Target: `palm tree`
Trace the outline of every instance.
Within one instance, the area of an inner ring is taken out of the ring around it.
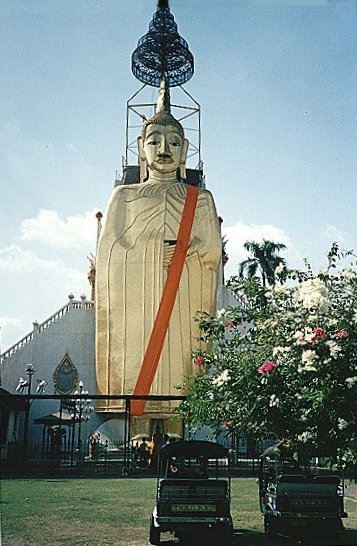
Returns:
[[[276,278],[275,269],[281,264],[285,266],[287,261],[276,253],[287,248],[285,244],[279,243],[275,243],[271,241],[263,240],[261,244],[254,241],[248,241],[244,243],[244,248],[253,255],[239,264],[239,276],[243,277],[245,272],[248,277],[253,277],[259,272],[261,275],[264,288],[268,282],[269,286],[274,284]]]

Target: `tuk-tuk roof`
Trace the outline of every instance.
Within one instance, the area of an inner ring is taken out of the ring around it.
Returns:
[[[229,449],[219,444],[213,442],[192,440],[184,441],[173,442],[165,445],[160,449],[159,453],[160,459],[167,459],[170,457],[195,457],[204,456],[207,458],[223,458],[228,457]]]
[[[281,455],[281,450],[279,444],[276,444],[276,445],[266,448],[264,452],[262,453],[260,457],[263,459],[267,457],[277,456],[280,457]]]

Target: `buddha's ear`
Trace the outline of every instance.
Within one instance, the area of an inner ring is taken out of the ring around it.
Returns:
[[[181,157],[179,169],[181,179],[186,179],[186,163],[189,143],[187,139],[184,139],[183,141]]]
[[[148,176],[148,171],[147,167],[146,156],[144,150],[144,144],[142,136],[137,137],[138,154],[140,170],[140,182],[145,182]]]

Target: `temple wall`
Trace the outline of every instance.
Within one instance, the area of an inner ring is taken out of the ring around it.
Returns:
[[[78,380],[84,382],[84,388],[92,394],[96,393],[95,378],[95,368],[94,333],[95,323],[93,306],[87,302],[71,302],[66,312],[59,315],[56,320],[50,320],[40,325],[35,324],[34,331],[27,337],[28,341],[18,346],[12,351],[8,351],[2,355],[1,369],[2,387],[15,394],[19,378],[28,379],[25,370],[27,364],[33,364],[36,371],[33,375],[31,393],[35,393],[37,385],[36,379],[45,379],[48,384],[45,388],[44,394],[55,394],[53,372],[67,352],[78,372]],[[42,427],[33,423],[34,419],[59,411],[59,401],[45,400],[34,400],[31,406],[29,432],[29,437],[33,440],[42,439]],[[95,430],[102,421],[94,413],[88,423],[83,423],[83,439],[87,438],[91,431]],[[20,421],[19,426],[20,439],[22,426]],[[27,393],[26,387],[23,393]]]

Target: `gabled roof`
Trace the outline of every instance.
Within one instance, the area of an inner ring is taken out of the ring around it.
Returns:
[[[24,411],[26,408],[26,400],[24,400],[24,397],[20,397],[19,395],[11,393],[2,387],[0,387],[0,407],[6,407],[16,409],[19,411]]]

